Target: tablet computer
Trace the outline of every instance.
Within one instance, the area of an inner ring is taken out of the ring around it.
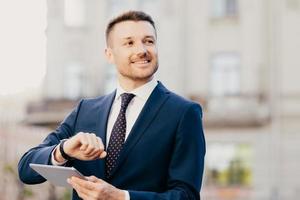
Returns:
[[[59,166],[48,165],[36,164],[30,163],[29,166],[41,175],[50,182],[54,184],[55,185],[65,187],[72,188],[70,184],[67,183],[67,179],[73,176],[74,176],[87,180],[80,172],[73,167],[69,167]]]

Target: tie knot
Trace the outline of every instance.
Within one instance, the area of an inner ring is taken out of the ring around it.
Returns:
[[[121,103],[121,107],[125,109],[126,109],[128,105],[135,95],[131,93],[123,93],[121,96],[122,100]]]

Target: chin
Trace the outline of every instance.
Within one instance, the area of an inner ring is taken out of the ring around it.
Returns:
[[[152,74],[138,74],[125,76],[128,78],[135,81],[140,82],[147,82],[152,78],[154,73],[150,73]]]
[[[135,76],[129,77],[133,80],[140,81],[146,81],[150,79],[153,75],[141,75],[137,76]]]
[[[152,69],[150,72],[148,71],[144,73],[140,73],[135,75],[134,77],[137,79],[141,79],[141,80],[145,79],[145,80],[149,79],[155,74],[156,70],[153,71]]]
[[[121,75],[135,81],[146,81],[150,79],[156,72],[158,68],[159,67],[148,67],[150,68],[140,69],[136,69],[129,71],[123,71],[123,73],[121,73]]]
[[[155,74],[158,68],[156,67],[151,66],[151,67],[146,68],[142,69],[138,69],[135,73],[132,73],[136,75],[136,77],[144,78],[143,77],[147,78],[145,77],[150,77],[154,74]]]

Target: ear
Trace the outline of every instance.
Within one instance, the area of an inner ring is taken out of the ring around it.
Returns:
[[[107,60],[110,64],[114,64],[114,57],[113,56],[112,49],[108,47],[105,49],[105,55]]]

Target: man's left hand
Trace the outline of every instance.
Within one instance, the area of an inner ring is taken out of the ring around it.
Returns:
[[[73,176],[69,180],[68,178],[68,183],[74,188],[79,196],[80,197],[85,200],[124,200],[125,198],[125,191],[121,190],[94,176],[87,177],[88,180],[84,180]]]

